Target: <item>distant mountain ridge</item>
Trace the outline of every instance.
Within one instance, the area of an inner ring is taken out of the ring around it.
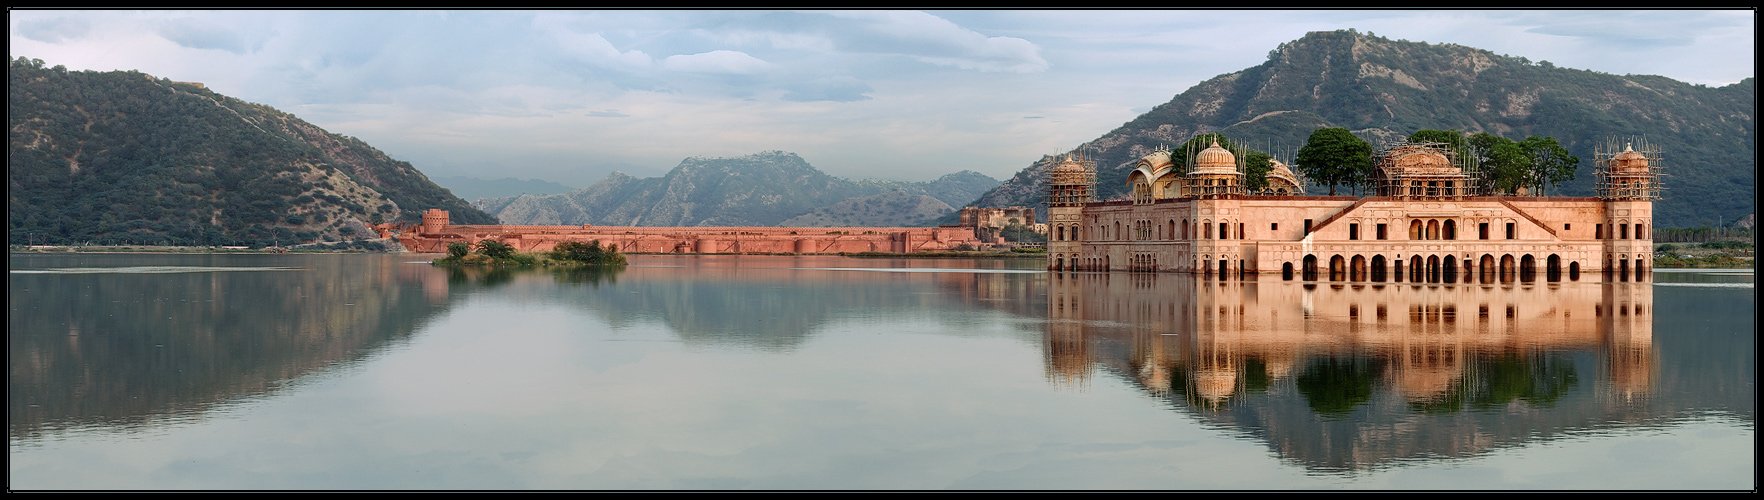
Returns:
[[[1528,135],[1553,136],[1583,161],[1575,179],[1552,194],[1591,196],[1593,145],[1610,137],[1642,136],[1665,151],[1668,192],[1656,205],[1655,221],[1659,228],[1731,223],[1755,212],[1755,79],[1713,89],[1649,75],[1614,75],[1566,68],[1457,45],[1399,41],[1344,30],[1312,33],[1274,49],[1262,65],[1208,79],[1112,131],[1077,148],[1098,164],[1098,195],[1104,199],[1126,195],[1125,179],[1134,161],[1160,146],[1176,146],[1196,134],[1217,132],[1253,145],[1282,144],[1294,152],[1315,128],[1345,127],[1364,137],[1393,142],[1420,129],[1451,129],[1491,133],[1519,140]],[[1043,157],[979,199],[976,206],[1044,205],[1045,179],[1054,157]]]
[[[460,198],[470,202],[482,199],[505,198],[526,194],[543,195],[567,192],[577,188],[549,181],[537,179],[520,179],[509,177],[498,179],[487,179],[465,176],[450,176],[448,177],[430,177],[435,183],[446,188]]]
[[[951,207],[965,205],[1000,181],[971,171],[952,173],[930,182],[848,180],[823,173],[792,152],[768,151],[736,158],[689,157],[662,177],[640,179],[617,171],[587,188],[555,195],[511,197],[484,201],[481,206],[507,224],[587,224],[621,226],[777,226],[789,219],[817,211],[828,220],[876,219],[874,214],[846,213],[861,210],[874,211],[869,204],[847,204],[832,211],[825,210],[851,199],[875,196],[897,191],[906,196],[924,196]],[[915,202],[910,209],[899,203],[890,203],[891,210],[920,210],[921,203]]]
[[[330,133],[286,113],[216,93],[196,84],[175,82],[132,71],[70,71],[21,57],[9,63],[9,240],[46,244],[277,245],[377,237],[364,224],[376,221],[417,221],[425,208],[447,209],[459,223],[489,223],[495,220],[436,185],[407,162],[398,161],[358,139]]]

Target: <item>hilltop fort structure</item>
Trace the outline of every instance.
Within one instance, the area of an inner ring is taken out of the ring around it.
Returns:
[[[448,211],[432,209],[426,211],[419,225],[377,224],[373,226],[382,238],[396,238],[408,251],[432,253],[445,252],[448,245],[457,241],[472,245],[485,240],[495,240],[523,251],[550,251],[563,241],[589,242],[593,240],[627,253],[774,253],[819,254],[873,252],[906,253],[954,250],[963,245],[976,246],[982,244],[971,227],[684,227],[497,225],[451,225]]]
[[[1048,268],[1058,270],[1181,272],[1226,275],[1278,272],[1288,279],[1300,272],[1309,280],[1324,271],[1331,280],[1428,281],[1473,272],[1563,273],[1576,277],[1583,271],[1643,272],[1652,260],[1652,203],[1659,195],[1660,158],[1652,150],[1606,144],[1595,155],[1596,197],[1493,196],[1478,192],[1476,174],[1466,171],[1450,149],[1439,143],[1404,143],[1375,155],[1372,196],[1308,196],[1294,170],[1276,161],[1267,177],[1268,187],[1251,193],[1245,188],[1244,167],[1236,156],[1216,143],[1195,155],[1186,174],[1178,173],[1168,151],[1157,151],[1141,159],[1127,179],[1130,199],[1095,202],[1095,164],[1070,156],[1051,170],[1048,195]]]
[[[1013,206],[1004,208],[965,207],[959,211],[959,227],[973,227],[977,237],[983,241],[996,244],[1004,243],[1003,230],[1013,224],[1021,225],[1037,233],[1046,234],[1047,228],[1046,224],[1036,222],[1036,215],[1033,207]]]

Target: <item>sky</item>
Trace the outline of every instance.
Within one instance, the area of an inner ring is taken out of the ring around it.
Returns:
[[[1188,10],[1152,11],[116,11],[11,10],[9,52],[75,70],[134,70],[178,81],[201,82],[215,92],[280,109],[332,132],[357,137],[432,176],[542,179],[582,188],[617,170],[640,177],[659,176],[688,157],[736,157],[771,150],[793,151],[824,172],[848,178],[923,181],[964,169],[1006,179],[1043,155],[1064,152],[1106,133],[1204,80],[1260,64],[1275,47],[1311,32],[1353,29],[1392,39],[1458,44],[1567,67],[1616,74],[1652,74],[1715,87],[1754,76],[1755,12],[1751,10],[1553,11]]]

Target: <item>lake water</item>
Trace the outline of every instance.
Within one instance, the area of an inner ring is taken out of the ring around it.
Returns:
[[[1751,271],[1658,272],[1641,283],[1589,275],[1576,280],[1428,285],[1213,279],[1176,274],[1046,273],[1039,261],[880,259],[759,256],[634,256],[624,271],[449,272],[407,255],[11,255],[8,302],[9,486],[14,489],[869,489],[1754,489],[1755,480],[1755,291]]]

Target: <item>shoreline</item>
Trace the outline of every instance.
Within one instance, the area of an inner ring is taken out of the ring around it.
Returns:
[[[79,247],[51,246],[15,247],[8,248],[10,254],[234,254],[392,254],[435,255],[431,253],[411,252],[378,252],[362,250],[304,249],[244,248],[133,246],[83,246]],[[944,258],[1001,259],[1046,259],[1046,253],[1006,252],[921,252],[904,254],[873,252],[821,254],[771,253],[628,253],[627,255],[723,256],[756,255],[781,256],[820,255],[867,259],[921,259]],[[1719,263],[1703,261],[1692,266],[1660,265],[1663,261],[1675,261],[1679,264],[1700,260],[1657,256],[1655,269],[1755,269],[1755,260],[1747,259]]]

